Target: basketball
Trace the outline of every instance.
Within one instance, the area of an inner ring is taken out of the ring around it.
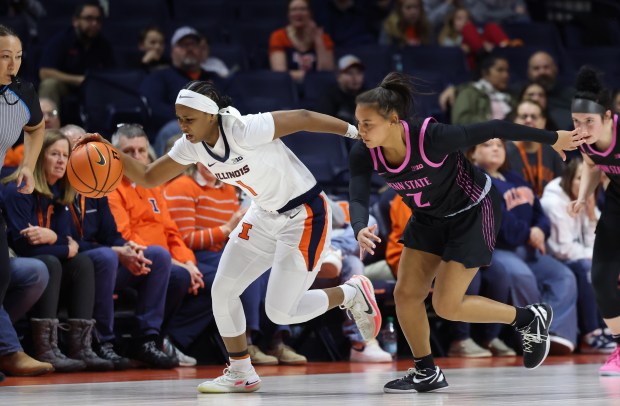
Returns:
[[[67,177],[72,187],[79,193],[87,197],[96,198],[100,198],[115,190],[123,177],[123,167],[122,162],[118,153],[111,145],[101,142],[88,142],[74,150],[69,159],[67,167]]]

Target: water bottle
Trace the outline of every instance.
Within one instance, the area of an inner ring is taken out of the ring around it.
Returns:
[[[397,352],[398,339],[396,331],[393,317],[388,317],[386,323],[381,331],[380,336],[383,347],[383,349],[391,355],[393,359],[396,358]]]
[[[403,67],[402,56],[400,53],[397,52],[393,54],[393,69],[397,72],[401,72],[403,71]]]

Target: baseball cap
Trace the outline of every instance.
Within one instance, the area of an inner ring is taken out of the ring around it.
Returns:
[[[357,57],[353,55],[349,54],[348,55],[342,56],[338,61],[338,68],[341,72],[346,70],[354,66],[358,66],[359,68],[364,69],[365,67],[361,60]]]
[[[193,36],[197,39],[201,39],[201,35],[195,28],[188,26],[184,26],[177,29],[174,33],[171,39],[171,46],[175,46],[179,41],[185,37],[189,36]]]

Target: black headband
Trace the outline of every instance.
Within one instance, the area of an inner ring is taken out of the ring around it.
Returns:
[[[582,98],[574,98],[572,104],[571,109],[572,113],[585,113],[600,114],[604,114],[607,109],[602,105],[591,100]]]

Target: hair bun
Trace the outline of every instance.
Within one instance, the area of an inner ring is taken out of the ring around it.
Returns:
[[[604,88],[600,76],[600,72],[590,66],[585,65],[581,67],[577,75],[575,88],[579,92],[590,92],[594,94],[599,94]]]

